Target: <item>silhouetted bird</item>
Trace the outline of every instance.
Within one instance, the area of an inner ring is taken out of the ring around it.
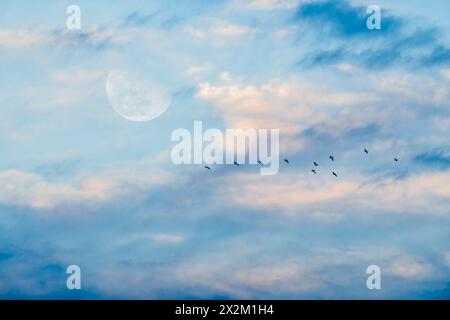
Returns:
[[[314,166],[316,166],[317,168],[318,164],[319,163],[314,162],[313,161]]]
[[[259,160],[258,159],[258,163],[264,166],[264,164]]]
[[[396,158],[393,160],[396,162],[400,161]]]
[[[367,155],[369,153],[367,149],[364,149],[364,151]]]
[[[234,160],[234,165],[238,166],[239,168],[239,164],[235,161]]]
[[[210,171],[211,171],[211,168],[208,166],[204,166],[204,168]]]
[[[336,177],[338,177],[338,176],[333,170],[332,174]]]
[[[333,156],[328,157],[332,160],[330,161],[334,161],[335,160]]]
[[[289,164],[289,161],[286,159],[283,160],[288,164]]]
[[[315,174],[317,174],[316,170],[312,169],[314,170],[310,170]]]

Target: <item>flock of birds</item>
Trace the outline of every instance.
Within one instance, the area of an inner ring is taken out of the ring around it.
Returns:
[[[319,165],[315,160],[313,163],[314,167],[311,171],[312,173],[316,175],[318,173],[317,171],[317,167],[319,167]],[[332,155],[330,155],[329,158],[332,162],[335,162],[335,157]],[[334,177],[338,178],[338,174],[334,171],[331,172]],[[288,166],[290,164],[289,160],[285,158],[284,161]],[[204,168],[210,171],[212,170],[210,166],[204,166]],[[369,151],[365,148],[364,148],[364,152],[367,156],[369,153]],[[235,161],[234,160],[234,165],[238,167],[241,165]],[[265,165],[259,160],[258,159],[257,163],[263,166]],[[398,158],[394,158],[394,161],[397,162],[400,160]]]

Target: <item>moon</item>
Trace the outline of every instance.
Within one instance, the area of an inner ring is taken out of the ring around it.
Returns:
[[[108,73],[106,84],[106,94],[112,107],[118,115],[130,121],[139,122],[144,122],[152,120],[162,115],[168,108],[171,103],[171,96],[164,88],[147,79],[143,79],[118,71],[112,71]]]

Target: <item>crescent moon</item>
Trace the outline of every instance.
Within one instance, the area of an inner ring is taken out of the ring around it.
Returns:
[[[152,120],[162,115],[168,108],[171,102],[171,96],[165,89],[148,80],[143,80],[118,71],[112,71],[108,73],[106,84],[106,94],[112,107],[118,115],[130,121],[139,122],[144,122]]]

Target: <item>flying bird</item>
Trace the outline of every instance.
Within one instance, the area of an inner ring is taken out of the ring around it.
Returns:
[[[395,158],[394,161],[397,162],[399,161],[398,158]]]
[[[259,160],[258,159],[258,163],[262,165],[263,166],[265,165]]]
[[[336,177],[338,177],[338,176],[333,170],[332,174]]]
[[[335,160],[333,156],[329,155],[331,156],[328,158],[332,159],[330,160],[334,162],[334,160]]]
[[[369,153],[367,149],[364,149],[364,151],[367,155]]]
[[[288,164],[289,164],[289,161],[286,159],[283,160]]]
[[[316,166],[317,168],[318,164],[317,162],[313,162],[314,166]]]
[[[208,166],[204,166],[204,168],[210,171],[211,171],[211,168]]]
[[[312,169],[314,170],[310,170],[315,174],[317,174],[316,170]]]
[[[235,161],[234,160],[234,165],[238,166],[239,168],[239,164]]]

